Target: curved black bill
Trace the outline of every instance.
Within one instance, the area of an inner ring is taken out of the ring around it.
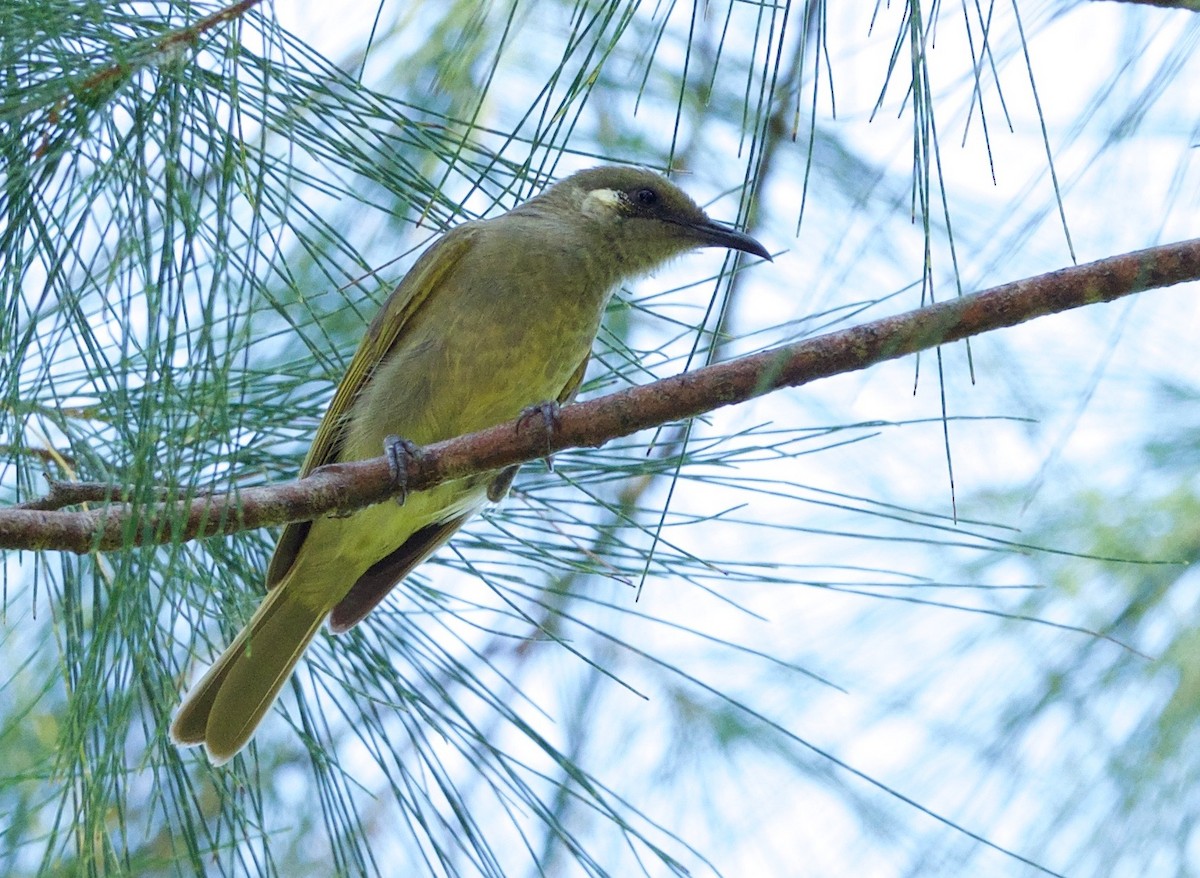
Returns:
[[[737,250],[758,256],[768,261],[773,261],[769,251],[759,242],[751,236],[719,223],[710,221],[690,227],[702,247],[721,247]]]

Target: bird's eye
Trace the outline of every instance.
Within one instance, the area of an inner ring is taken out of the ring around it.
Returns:
[[[647,207],[652,206],[657,203],[659,198],[658,194],[655,190],[648,188],[639,189],[635,194],[635,198],[640,205]]]

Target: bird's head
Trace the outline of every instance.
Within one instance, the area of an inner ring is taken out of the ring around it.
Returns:
[[[604,166],[573,174],[535,199],[578,226],[587,238],[619,260],[622,274],[635,275],[650,271],[684,252],[702,247],[720,247],[742,251],[770,260],[769,252],[752,237],[714,221],[681,189],[661,175],[644,169]]]

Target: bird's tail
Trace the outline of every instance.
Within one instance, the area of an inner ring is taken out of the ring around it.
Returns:
[[[171,725],[170,733],[174,742],[182,745],[205,744],[212,762],[218,765],[230,760],[249,740],[328,613],[328,608],[310,606],[299,598],[288,577],[270,591],[250,621],[185,698]]]

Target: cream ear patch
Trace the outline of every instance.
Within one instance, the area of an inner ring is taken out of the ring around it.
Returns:
[[[619,191],[611,189],[597,189],[588,192],[583,201],[581,210],[585,216],[598,219],[610,216],[619,210],[622,200],[622,195]]]

